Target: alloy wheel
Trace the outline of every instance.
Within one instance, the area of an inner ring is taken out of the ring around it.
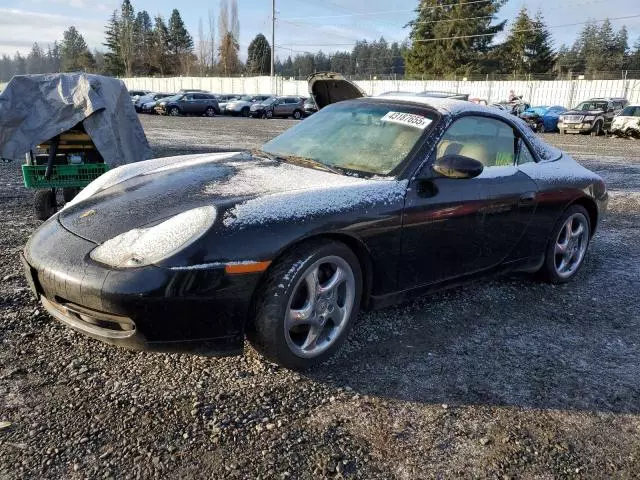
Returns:
[[[589,227],[586,217],[580,213],[575,213],[567,218],[556,239],[554,253],[554,264],[557,275],[562,278],[567,278],[571,276],[576,272],[583,260],[588,246]]]
[[[328,256],[318,260],[306,269],[293,290],[286,309],[284,326],[287,345],[297,357],[312,358],[322,354],[336,341],[346,326],[354,305],[356,290],[354,273],[349,263],[339,256]]]

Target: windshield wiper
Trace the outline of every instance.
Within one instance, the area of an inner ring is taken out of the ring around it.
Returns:
[[[256,155],[265,157],[271,160],[276,160],[295,164],[304,165],[342,175],[344,172],[339,169],[310,158],[292,155],[278,155],[263,151],[263,150],[258,149],[253,151]]]

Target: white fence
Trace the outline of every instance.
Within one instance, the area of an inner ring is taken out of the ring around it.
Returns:
[[[562,105],[570,107],[583,100],[594,97],[625,97],[632,103],[640,103],[640,80],[599,80],[535,81],[419,81],[397,80],[370,80],[356,82],[368,95],[375,95],[389,91],[419,92],[424,90],[463,93],[493,102],[497,102],[506,99],[512,89],[533,105]],[[123,79],[129,89],[144,89],[161,92],[175,92],[182,88],[196,88],[219,93],[248,94],[308,95],[307,81],[290,80],[279,77],[273,80],[269,77],[181,77],[161,78],[141,77]]]
[[[497,102],[507,98],[511,89],[534,105],[562,105],[570,107],[585,99],[596,97],[624,97],[634,104],[640,104],[640,80],[599,80],[535,81],[419,81],[397,80],[370,80],[354,82],[370,95],[375,95],[389,91],[419,92],[424,90],[463,93],[492,102]],[[160,92],[174,92],[184,88],[196,88],[219,93],[248,94],[308,95],[307,81],[290,80],[279,77],[273,80],[269,77],[177,77],[163,78],[139,77],[122,79],[129,89],[144,89]],[[0,91],[5,87],[0,83]]]

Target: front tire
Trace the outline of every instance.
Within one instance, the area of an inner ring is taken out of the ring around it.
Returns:
[[[358,312],[362,293],[362,274],[358,259],[345,244],[334,241],[311,241],[295,247],[278,260],[270,269],[257,298],[253,328],[249,329],[248,337],[253,346],[268,359],[288,368],[303,370],[323,362],[333,355],[346,338]]]
[[[34,209],[36,217],[40,220],[46,220],[56,213],[57,209],[56,195],[54,189],[44,189],[36,191],[34,202]]]
[[[244,117],[248,117],[250,113],[250,108],[248,107],[243,107],[241,111],[241,115]]]
[[[293,112],[293,118],[297,120],[300,120],[302,118],[302,114],[301,111],[297,110]]]
[[[602,122],[598,121],[597,121],[590,133],[591,136],[596,137],[601,135],[603,131],[603,126]]]
[[[172,107],[171,109],[170,107],[169,114],[171,116],[179,116],[180,114],[180,110],[176,107]]]
[[[571,205],[561,216],[553,230],[549,239],[545,256],[545,262],[540,272],[546,281],[557,284],[568,282],[576,275],[583,264],[590,241],[592,229],[588,213],[585,208],[579,205]]]

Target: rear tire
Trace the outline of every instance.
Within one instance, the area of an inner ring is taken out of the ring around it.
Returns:
[[[567,208],[554,227],[550,236],[545,254],[545,262],[539,273],[546,282],[557,284],[565,283],[573,279],[583,265],[590,241],[592,228],[589,215],[584,207],[575,204]]]
[[[250,113],[250,108],[248,107],[243,107],[241,111],[241,115],[244,117],[248,117]]]
[[[249,340],[260,353],[270,360],[288,368],[303,370],[323,362],[335,353],[347,337],[358,311],[362,293],[362,273],[357,257],[347,246],[340,242],[318,240],[299,244],[275,262],[267,273],[256,302],[254,322],[247,334]]]
[[[34,209],[36,217],[40,220],[46,220],[56,213],[57,207],[55,191],[52,189],[45,189],[36,191],[34,202]]]
[[[211,107],[207,107],[207,108],[205,111],[205,115],[208,117],[214,117],[216,113],[215,108]]]

